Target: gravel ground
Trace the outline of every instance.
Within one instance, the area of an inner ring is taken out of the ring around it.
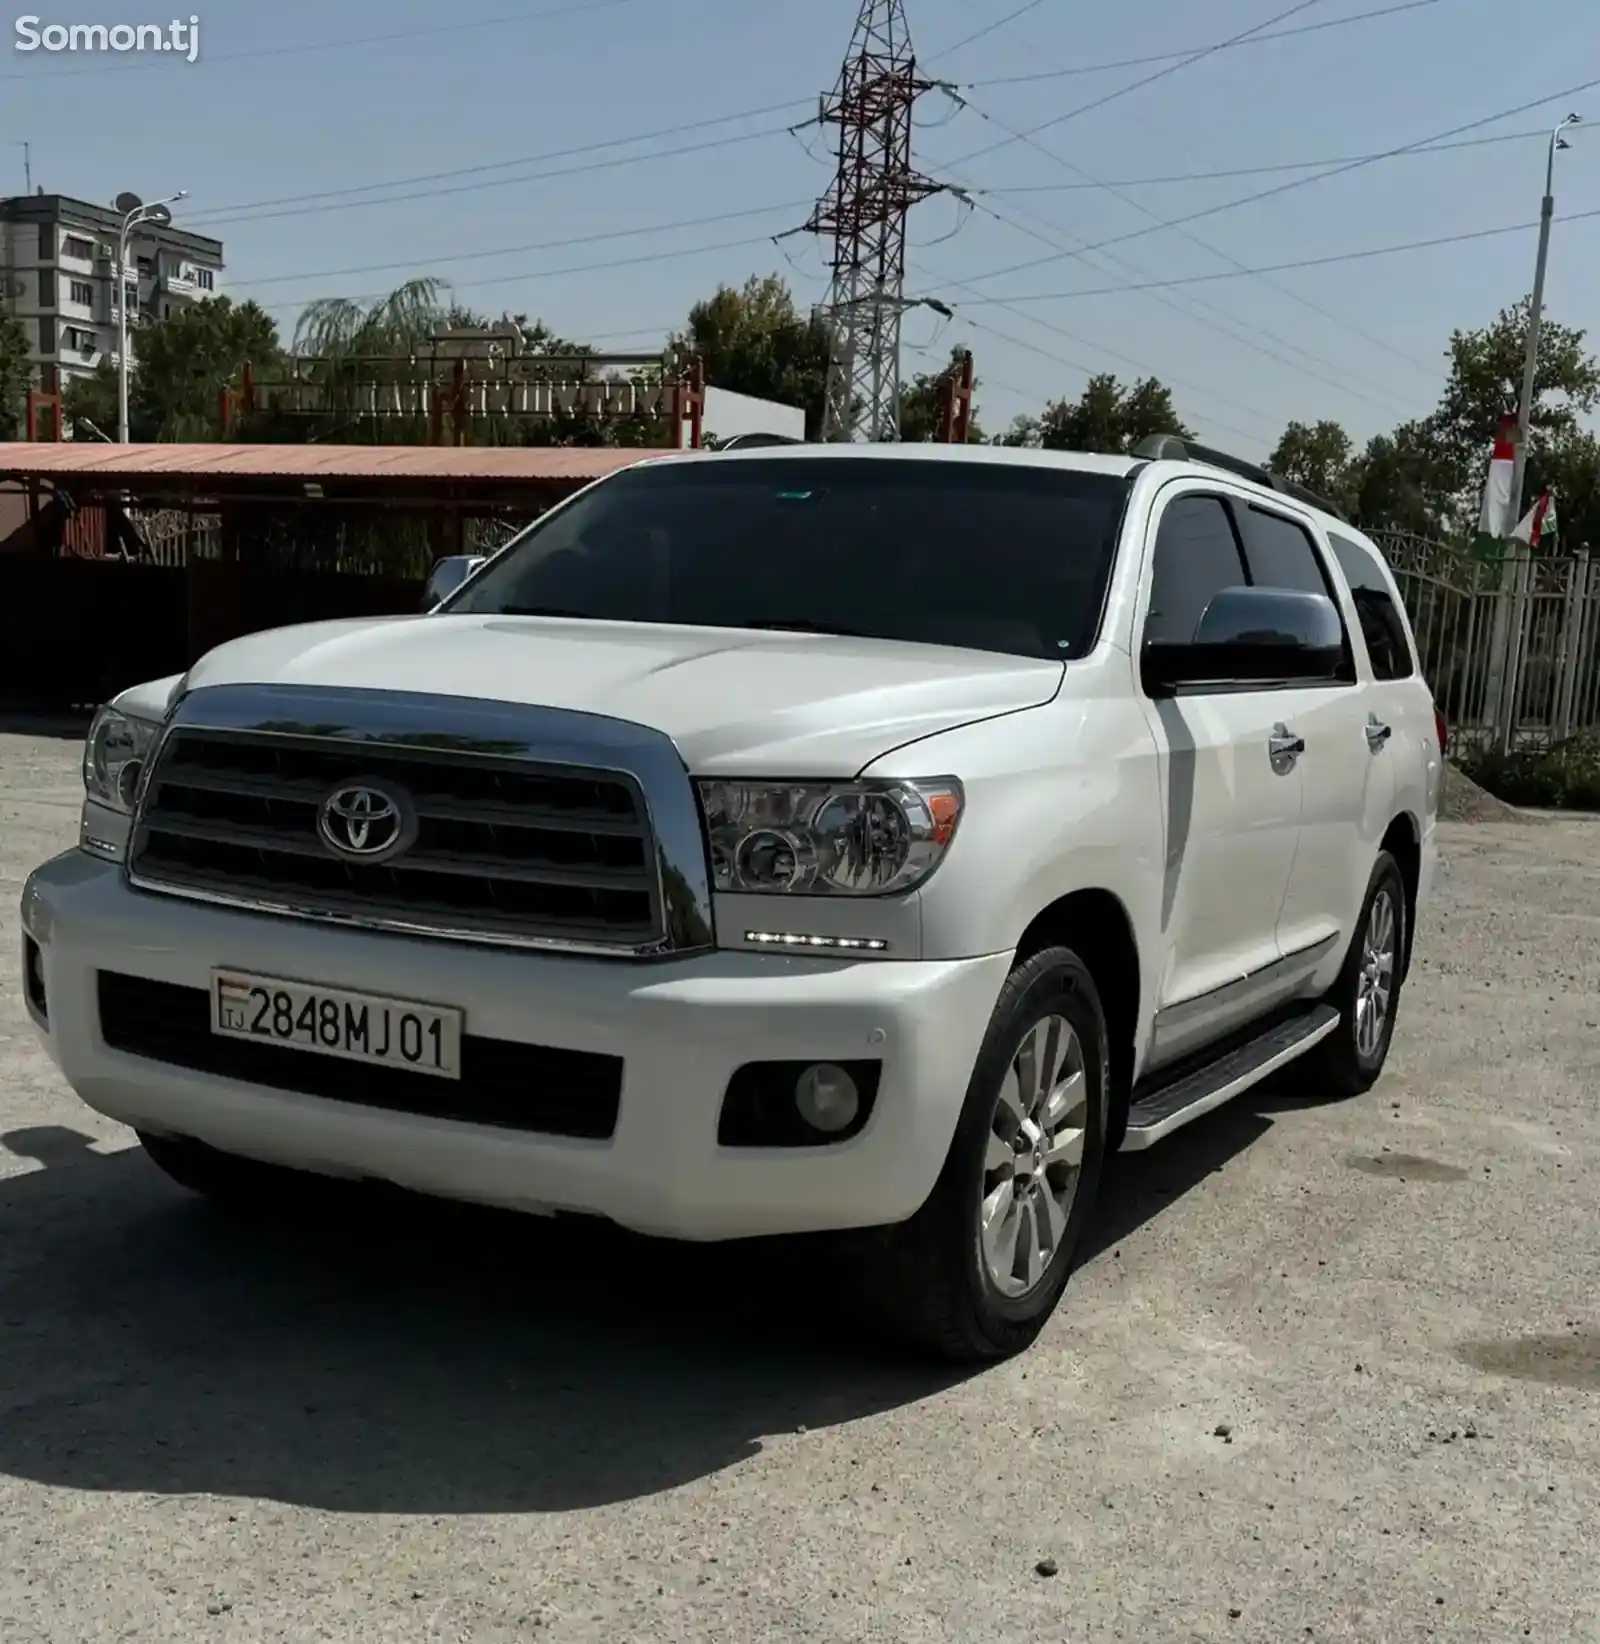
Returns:
[[[73,742],[0,737],[0,1641],[76,1644],[86,1640],[983,1640],[1600,1640],[1592,1529],[1600,1520],[1600,1227],[1595,1212],[1600,1130],[1600,823],[1445,825],[1445,859],[1387,1078],[1365,1099],[1323,1104],[1294,1089],[1239,1103],[1113,1171],[1096,1247],[1040,1345],[1017,1362],[970,1377],[930,1370],[869,1347],[804,1252],[680,1251],[410,1204],[236,1227],[167,1184],[115,1128],[78,1106],[33,1042],[17,999],[15,904],[26,867],[72,840],[77,800]]]
[[[1455,765],[1447,763],[1440,808],[1440,819],[1456,822],[1475,823],[1492,823],[1515,822],[1537,824],[1545,820],[1547,813],[1518,809],[1490,793],[1464,774]]]

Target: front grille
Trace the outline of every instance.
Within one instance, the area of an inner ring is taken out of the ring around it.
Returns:
[[[619,1111],[623,1073],[622,1058],[467,1035],[462,1037],[460,1081],[326,1057],[294,1048],[250,1043],[213,1034],[207,991],[104,971],[97,974],[101,1033],[107,1048],[160,1063],[265,1087],[402,1113],[565,1137],[605,1140],[613,1135]]]
[[[662,938],[663,922],[652,832],[642,793],[630,777],[607,771],[555,767],[413,747],[385,749],[298,737],[176,728],[168,738],[147,786],[129,866],[136,882],[153,888],[213,894],[283,912],[358,920],[448,934],[586,946],[623,952],[647,949]],[[413,811],[414,840],[396,856],[370,864],[334,852],[318,832],[322,805],[342,785],[380,781]]]

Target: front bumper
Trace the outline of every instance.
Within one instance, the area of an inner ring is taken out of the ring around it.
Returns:
[[[950,962],[833,961],[728,951],[656,964],[576,959],[440,943],[260,916],[133,891],[116,866],[73,851],[35,870],[22,893],[22,927],[41,949],[49,1022],[32,1013],[49,1051],[80,1098],[101,1113],[138,1129],[195,1138],[230,1153],[324,1173],[380,1179],[424,1193],[533,1211],[590,1211],[643,1233],[706,1240],[863,1227],[906,1219],[921,1206],[941,1170],[980,1043],[1011,960],[1007,954]],[[203,989],[218,966],[466,1008],[469,1032],[520,1043],[621,1055],[625,1064],[619,1120],[608,1142],[582,1141],[407,1114],[237,1082],[110,1050],[101,1035],[96,994],[99,970]],[[852,1140],[813,1148],[719,1148],[716,1137],[722,1098],[733,1070],[750,1061],[882,1058],[883,1074],[869,1124]]]

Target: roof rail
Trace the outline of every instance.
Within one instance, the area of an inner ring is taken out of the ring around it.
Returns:
[[[804,440],[772,433],[752,432],[732,437],[718,449],[725,452],[739,450],[805,444]]]
[[[1132,454],[1150,460],[1173,460],[1194,462],[1225,470],[1318,509],[1348,524],[1347,516],[1336,504],[1308,489],[1273,473],[1267,468],[1170,434],[1155,434],[1139,442]]]

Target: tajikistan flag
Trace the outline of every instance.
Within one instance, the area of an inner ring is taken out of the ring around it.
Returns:
[[[1520,521],[1511,534],[1513,540],[1527,544],[1531,551],[1536,551],[1557,534],[1558,526],[1555,504],[1552,491],[1545,490],[1527,515]]]
[[[1501,417],[1497,430],[1484,488],[1479,525],[1480,537],[1499,541],[1511,536],[1518,499],[1512,497],[1512,483],[1515,461],[1516,415],[1509,413]]]

